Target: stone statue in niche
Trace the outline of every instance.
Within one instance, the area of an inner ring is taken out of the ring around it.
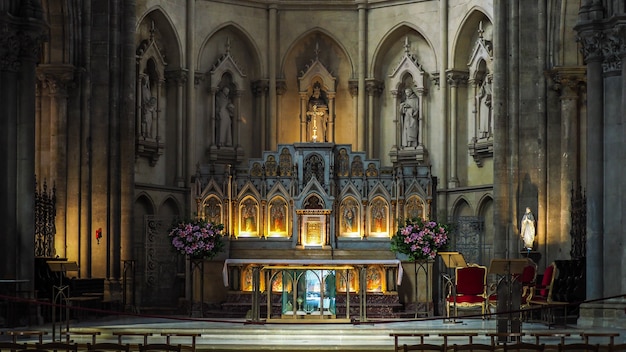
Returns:
[[[522,218],[521,225],[520,235],[524,243],[524,248],[530,251],[533,247],[536,232],[535,227],[535,220],[533,214],[528,206],[525,213]]]
[[[277,232],[285,232],[285,203],[279,200],[275,200],[277,201],[272,202],[271,211],[270,210],[271,216],[271,230]]]
[[[219,138],[218,145],[223,146],[232,146],[232,121],[234,114],[235,107],[231,100],[230,93],[230,89],[228,86],[224,86],[216,95],[215,99],[216,103],[216,114],[219,126]]]
[[[384,232],[387,230],[386,226],[386,222],[385,205],[383,201],[377,198],[372,204],[371,210],[372,220],[372,232],[378,232],[376,233]]]
[[[492,88],[491,75],[487,75],[481,85],[476,98],[478,107],[478,111],[479,139],[484,139],[490,137],[492,132]]]
[[[307,133],[311,142],[327,142],[327,137],[326,133],[327,122],[328,100],[326,96],[326,92],[322,90],[321,84],[318,82],[313,83],[313,90],[312,94],[309,98],[307,108]]]
[[[345,148],[341,148],[339,153],[338,160],[338,168],[337,175],[340,176],[348,176],[349,174],[349,157]]]
[[[153,133],[153,123],[156,116],[157,106],[157,98],[152,95],[150,78],[147,74],[143,79],[142,90],[142,102],[141,109],[142,107],[141,126],[141,134],[144,139],[152,139],[154,134]]]
[[[353,232],[357,232],[357,228],[358,222],[357,218],[358,214],[357,210],[356,203],[353,199],[349,199],[344,202],[341,209],[342,223],[342,232],[352,233]]]
[[[402,147],[417,147],[418,143],[419,113],[419,99],[415,93],[411,88],[405,88],[405,99],[400,104],[400,110],[402,130],[401,141]]]
[[[248,232],[257,232],[256,225],[256,208],[254,202],[251,200],[246,200],[242,208],[242,223],[241,230]]]

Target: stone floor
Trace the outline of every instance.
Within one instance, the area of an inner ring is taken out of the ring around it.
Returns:
[[[152,343],[165,342],[167,338],[160,334],[199,334],[195,342],[197,351],[387,351],[394,351],[394,339],[390,334],[426,333],[425,342],[439,344],[444,343],[444,337],[439,334],[475,333],[474,342],[481,343],[491,343],[487,334],[497,332],[496,319],[485,320],[475,317],[462,317],[452,320],[441,317],[400,320],[386,320],[345,323],[334,323],[330,321],[297,323],[286,321],[252,323],[243,319],[196,319],[184,316],[128,315],[117,315],[70,322],[69,332],[98,332],[97,342],[118,342],[118,334],[134,334],[122,337],[122,343],[139,344],[144,342],[143,334],[152,334],[146,338]],[[580,332],[616,332],[621,334],[615,339],[615,343],[626,343],[626,334],[616,329],[605,328],[599,329],[579,329],[575,325],[554,327],[548,326],[542,323],[532,323],[524,322],[521,329],[524,334],[523,342],[536,342],[533,334],[562,333],[569,336],[541,337],[541,343],[557,345],[563,337],[565,343],[582,342]],[[53,336],[59,340],[59,329],[65,329],[65,325],[57,324],[45,324],[41,326],[29,327],[27,329],[45,331],[44,341],[51,341]],[[192,338],[188,336],[170,336],[170,342],[175,344],[192,345]],[[92,336],[72,333],[71,338],[74,342],[85,344],[91,342]],[[467,343],[468,337],[449,337],[446,344]],[[400,337],[399,345],[419,342],[419,337]],[[607,337],[593,337],[590,342],[604,344],[609,342]],[[36,342],[36,337],[22,337],[19,341]],[[10,336],[0,336],[6,341]]]

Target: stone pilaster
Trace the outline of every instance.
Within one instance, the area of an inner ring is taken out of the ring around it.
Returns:
[[[35,156],[35,99],[36,85],[35,68],[44,39],[45,25],[39,1],[31,0],[4,1],[0,19],[0,86],[0,132],[3,142],[0,146],[0,167],[3,171],[0,175],[0,192],[3,196],[3,200],[0,204],[0,236],[3,240],[3,248],[0,252],[0,276],[4,279],[26,279],[28,283],[21,286],[21,290],[32,290],[34,281],[34,242]]]

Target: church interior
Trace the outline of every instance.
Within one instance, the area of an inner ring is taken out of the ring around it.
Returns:
[[[283,323],[347,323],[375,319],[450,318],[450,286],[456,289],[459,267],[485,267],[478,311],[483,315],[507,310],[489,297],[506,297],[518,305],[544,307],[554,301],[572,307],[563,317],[569,324],[589,328],[626,327],[626,238],[622,209],[626,209],[626,185],[620,176],[626,171],[626,71],[626,4],[617,0],[423,0],[419,1],[373,0],[0,0],[0,130],[4,132],[0,146],[1,230],[4,241],[0,271],[2,327],[59,319],[53,304],[70,302],[97,310]],[[417,262],[392,250],[391,239],[410,218],[446,224],[449,238],[440,256]],[[177,222],[195,220],[221,225],[223,246],[209,258],[175,253],[170,232]],[[515,263],[533,263],[532,284],[537,293],[518,302],[497,287]],[[22,319],[11,314],[12,296],[30,308]],[[454,298],[453,310],[476,307]],[[462,265],[449,265],[455,255],[460,253]],[[538,319],[557,317],[552,310]]]

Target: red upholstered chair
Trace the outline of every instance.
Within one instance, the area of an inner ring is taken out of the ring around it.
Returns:
[[[557,276],[557,270],[556,265],[553,261],[545,270],[542,279],[541,283],[534,288],[534,292],[528,301],[529,305],[536,304],[548,304],[552,302],[552,291],[555,277]]]
[[[454,306],[454,315],[457,316],[458,308],[471,308],[480,307],[484,318],[487,308],[487,267],[474,264],[466,267],[455,268],[455,284],[446,297],[446,306],[447,316],[450,316],[450,307]]]

